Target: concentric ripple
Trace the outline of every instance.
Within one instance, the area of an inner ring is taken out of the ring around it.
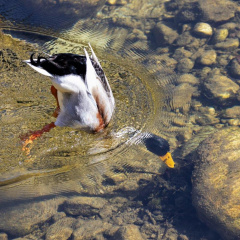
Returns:
[[[31,43],[24,45],[21,41],[21,51],[10,45],[6,45],[2,52],[1,83],[2,88],[0,97],[2,102],[0,113],[1,138],[0,163],[0,202],[19,199],[26,199],[53,194],[76,192],[90,192],[94,193],[102,191],[104,179],[122,172],[144,172],[148,173],[159,172],[163,166],[155,156],[147,151],[141,143],[142,132],[151,132],[161,135],[162,129],[161,123],[166,114],[162,111],[168,107],[168,100],[172,90],[165,86],[174,83],[175,75],[161,66],[156,70],[148,60],[148,55],[144,54],[144,49],[135,49],[130,41],[124,41],[125,30],[118,28],[110,28],[103,25],[96,29],[92,24],[80,21],[74,25],[72,29],[57,32],[39,27],[35,28],[28,25],[11,25],[6,20],[2,26],[3,30]],[[96,134],[91,134],[69,128],[62,128],[58,127],[45,134],[30,145],[28,154],[22,151],[20,136],[42,128],[46,124],[54,121],[52,114],[56,106],[54,98],[50,93],[51,82],[49,78],[40,75],[25,65],[22,61],[30,56],[31,52],[46,53],[72,52],[79,54],[83,54],[83,46],[87,46],[87,41],[90,41],[100,61],[112,88],[116,103],[116,109],[111,123],[103,132]]]

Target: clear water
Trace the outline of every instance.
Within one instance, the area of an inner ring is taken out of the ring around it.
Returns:
[[[0,204],[13,204],[27,200],[55,196],[89,193],[94,194],[111,191],[102,184],[105,179],[123,172],[132,173],[140,172],[146,174],[146,179],[150,178],[152,174],[164,172],[166,167],[156,156],[146,150],[139,140],[143,132],[151,132],[167,138],[170,142],[173,151],[176,146],[172,136],[177,127],[171,124],[177,121],[185,123],[190,116],[180,113],[176,115],[177,107],[172,100],[173,88],[177,75],[171,68],[152,58],[156,53],[148,48],[144,48],[144,43],[140,45],[130,39],[125,39],[131,30],[95,17],[98,11],[102,9],[105,1],[98,1],[94,7],[83,4],[83,12],[73,11],[71,1],[40,8],[38,4],[34,4],[29,1],[0,0],[0,29],[14,37],[26,41],[26,45],[10,38],[3,39],[2,59],[0,69],[0,82],[1,86],[0,95],[1,104],[0,109],[0,129],[1,133],[0,144]],[[83,54],[83,47],[87,47],[89,41],[100,60],[111,85],[116,102],[116,110],[110,124],[102,133],[92,134],[67,128],[56,128],[45,134],[31,145],[29,155],[22,151],[22,143],[19,137],[31,131],[40,129],[46,124],[54,121],[52,114],[56,106],[55,100],[50,93],[51,80],[46,77],[42,76],[25,65],[22,61],[29,58],[32,52],[52,54],[62,52],[68,52]],[[47,14],[51,11],[57,14]],[[182,129],[188,128],[183,124]]]

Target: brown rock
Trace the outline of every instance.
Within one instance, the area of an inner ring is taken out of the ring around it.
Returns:
[[[91,239],[95,239],[95,235],[96,236],[102,233],[107,232],[112,228],[112,225],[106,222],[104,222],[101,220],[82,220],[80,219],[76,225],[76,230],[74,230],[73,235],[73,240],[82,240]]]
[[[5,233],[0,233],[0,240],[8,240],[8,235]]]
[[[55,223],[50,226],[47,230],[46,237],[45,239],[48,240],[65,240],[69,239],[73,231],[73,225],[77,220],[73,218],[66,217],[59,220]]]
[[[229,78],[225,76],[221,75],[217,73],[214,73],[208,77],[207,78],[204,82],[204,85],[206,93],[212,98],[221,102],[222,103],[226,103],[226,100],[236,98],[236,94],[239,89],[239,85],[234,82]]]
[[[239,152],[240,146],[240,129],[237,127],[228,127],[230,128],[220,130],[215,133],[202,142],[198,148],[196,157],[195,158],[195,166],[192,179],[193,185],[192,197],[193,199],[193,204],[197,210],[200,219],[210,227],[221,235],[223,239],[231,240],[236,239],[240,239],[240,180],[240,156]]]
[[[140,232],[138,227],[135,225],[130,224],[119,228],[117,232],[114,235],[114,239],[123,240],[143,240],[143,238]]]
[[[75,215],[90,216],[98,214],[100,209],[103,208],[104,205],[108,203],[107,202],[105,199],[97,197],[74,197],[70,199],[65,201],[63,205],[64,211],[69,214],[71,215]]]
[[[215,1],[209,0],[199,0],[199,8],[202,12],[203,16],[203,19],[208,22],[210,21],[217,22],[225,21],[230,19],[234,17],[236,9],[236,4],[233,3],[233,2],[226,0],[213,0]]]
[[[223,117],[228,118],[240,118],[240,106],[235,106],[231,108],[227,108],[224,113],[223,116]]]

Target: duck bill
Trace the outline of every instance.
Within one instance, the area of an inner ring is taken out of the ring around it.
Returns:
[[[174,168],[175,163],[172,158],[171,153],[167,152],[164,156],[159,156],[160,159],[170,168]]]

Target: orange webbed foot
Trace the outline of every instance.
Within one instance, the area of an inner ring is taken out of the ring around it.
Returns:
[[[30,153],[32,146],[34,140],[40,137],[45,133],[50,131],[52,128],[56,127],[55,123],[53,122],[49,123],[51,124],[46,124],[41,130],[33,131],[35,132],[30,132],[30,134],[26,134],[25,136],[20,136],[20,138],[22,141],[22,151],[26,153],[26,155],[30,155]]]

